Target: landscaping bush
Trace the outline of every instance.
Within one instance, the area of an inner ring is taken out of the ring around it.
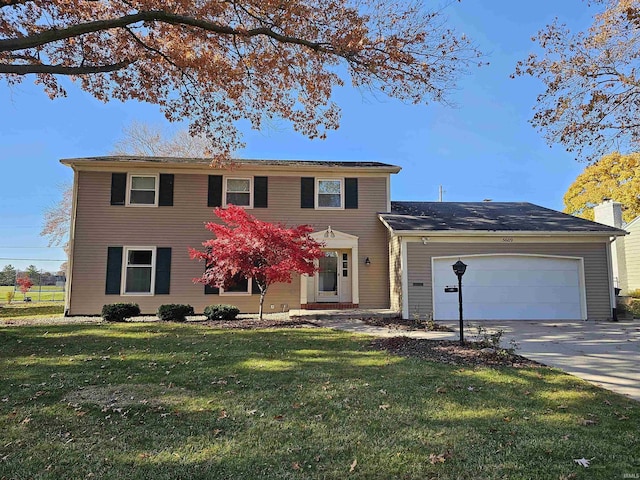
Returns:
[[[123,322],[127,318],[135,317],[140,315],[140,309],[137,304],[129,303],[117,303],[115,304],[108,304],[103,306],[101,316],[105,321],[116,322]]]
[[[219,304],[217,305],[213,305],[207,306],[204,310],[204,315],[210,320],[234,320],[239,313],[239,309],[237,307],[230,305]]]
[[[640,289],[636,289],[628,292],[628,296],[636,299],[640,299]]]
[[[179,304],[164,304],[159,307],[157,312],[157,316],[160,320],[169,321],[173,321],[182,322],[186,321],[186,316],[190,315],[194,315],[194,310],[191,305]]]
[[[632,300],[627,307],[627,310],[633,314],[634,318],[640,318],[640,300]]]

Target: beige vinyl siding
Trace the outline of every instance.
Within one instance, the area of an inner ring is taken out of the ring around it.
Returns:
[[[433,310],[431,261],[432,257],[499,253],[508,254],[512,253],[582,257],[584,262],[587,308],[587,319],[592,320],[605,320],[611,316],[610,292],[606,250],[608,246],[607,242],[597,243],[529,243],[507,244],[457,243],[453,244],[435,243],[424,245],[420,242],[409,242],[407,247],[409,315],[419,314],[424,317],[432,314]],[[421,282],[423,286],[413,286]]]
[[[626,267],[626,276],[624,285],[626,292],[638,289],[640,289],[640,220],[637,220],[628,230],[630,234],[622,239],[616,240],[618,241],[623,240],[624,259]]]
[[[207,206],[208,174],[226,174],[222,170],[205,171],[201,174],[176,173],[174,179],[174,205],[165,207],[127,207],[110,205],[111,172],[83,170],[78,173],[78,191],[73,260],[73,272],[69,310],[70,315],[97,314],[105,303],[126,302],[137,302],[144,313],[154,313],[159,305],[165,303],[189,303],[200,313],[208,304],[225,303],[236,305],[244,312],[257,312],[259,296],[232,296],[204,295],[203,285],[193,283],[192,279],[201,275],[204,264],[189,259],[188,247],[200,248],[202,243],[213,235],[204,228],[204,222],[215,220],[211,208]],[[262,169],[257,175],[268,175],[268,209],[249,209],[248,212],[263,220],[282,223],[286,225],[310,224],[317,231],[328,228],[359,236],[359,258],[353,261],[358,262],[360,279],[360,306],[367,308],[389,308],[388,246],[386,229],[378,219],[376,213],[385,210],[387,205],[386,175],[359,177],[359,209],[325,211],[300,208],[300,176],[271,176]],[[108,246],[151,246],[172,248],[170,295],[144,296],[104,295]],[[296,274],[291,284],[274,284],[265,297],[266,312],[273,303],[278,311],[282,303],[292,308],[300,308],[300,279]],[[372,264],[365,268],[364,261],[368,256]],[[343,177],[358,176],[345,171]],[[305,171],[304,176],[313,176]]]
[[[390,283],[390,308],[395,311],[400,313],[402,310],[402,262],[401,241],[399,237],[390,235],[389,244],[390,269],[389,273]]]

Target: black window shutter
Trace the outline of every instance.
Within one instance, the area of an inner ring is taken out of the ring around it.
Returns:
[[[127,174],[125,173],[112,173],[111,188],[111,205],[125,205]]]
[[[173,206],[174,174],[160,174],[159,191],[159,197],[158,206]]]
[[[254,208],[268,208],[268,177],[261,176],[259,177],[254,177]]]
[[[123,251],[123,247],[108,247],[107,269],[106,274],[105,295],[120,295],[122,269]]]
[[[170,293],[170,283],[171,261],[172,249],[169,247],[156,248],[156,264],[155,287],[155,295],[166,295]]]
[[[255,279],[252,278],[252,295],[258,295],[260,294],[260,290],[258,285]]]
[[[221,175],[209,175],[208,180],[208,207],[218,207],[222,206],[222,181],[223,179]]]
[[[345,209],[358,209],[358,178],[345,178]]]
[[[315,177],[301,177],[301,208],[315,208],[315,194],[314,190],[315,186]]]

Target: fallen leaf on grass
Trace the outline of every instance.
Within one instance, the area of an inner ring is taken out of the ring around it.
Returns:
[[[590,464],[590,460],[587,459],[583,457],[584,458],[578,459],[574,459],[573,461],[579,465],[584,467],[587,468],[588,468]]]
[[[447,450],[447,452],[439,454],[430,453],[429,459],[431,464],[444,463],[447,459],[451,458],[451,454]]]
[[[381,404],[380,406],[379,404],[379,409],[384,410],[386,410],[390,408],[390,405],[388,404]]]
[[[596,421],[582,418],[579,422],[579,424],[585,426],[596,425],[597,423]]]
[[[300,464],[297,462],[293,462],[292,465],[293,470],[300,470],[301,468]]]
[[[357,459],[354,459],[354,460],[350,466],[349,473],[354,472],[355,469],[357,465]]]
[[[284,418],[284,416],[282,415],[275,415],[274,418],[275,420],[282,421]]]
[[[447,393],[447,389],[444,387],[440,387],[436,388],[436,393]]]
[[[219,415],[218,418],[219,419],[227,418],[228,416],[226,410],[221,410]]]

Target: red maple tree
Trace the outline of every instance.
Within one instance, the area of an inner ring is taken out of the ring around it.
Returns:
[[[25,277],[18,278],[16,281],[19,287],[20,291],[24,294],[26,294],[34,284],[28,276],[23,276]]]
[[[221,288],[228,288],[236,283],[239,278],[253,279],[260,291],[259,319],[262,319],[264,298],[270,285],[277,283],[291,283],[293,273],[312,275],[317,271],[316,260],[322,257],[321,244],[309,236],[313,230],[309,225],[303,225],[289,228],[283,225],[262,221],[247,213],[243,208],[230,205],[226,209],[216,208],[213,213],[225,224],[210,222],[205,224],[205,228],[215,234],[215,238],[203,242],[205,252],[190,248],[189,252],[192,259],[204,260],[206,265],[205,274],[193,281]]]

